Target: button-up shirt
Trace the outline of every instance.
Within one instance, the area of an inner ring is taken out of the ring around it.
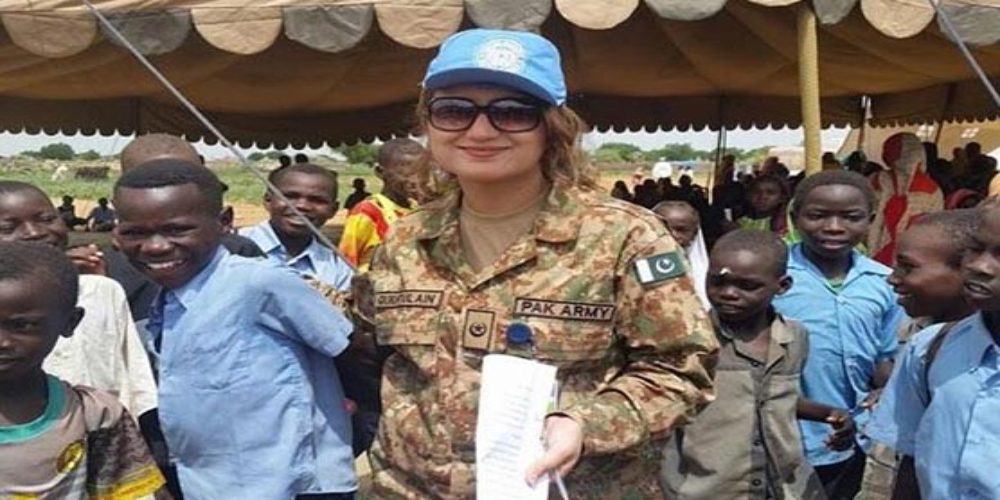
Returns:
[[[294,256],[289,255],[287,251],[274,231],[269,221],[265,221],[255,226],[241,229],[239,234],[253,240],[266,255],[268,260],[290,267],[303,275],[309,275],[330,286],[342,291],[349,288],[353,272],[347,263],[315,238],[302,252]]]
[[[800,393],[800,376],[809,350],[808,337],[800,325],[776,315],[770,327],[770,340],[766,359],[760,359],[750,352],[746,342],[731,337],[717,325],[716,329],[721,348],[715,377],[717,398],[694,422],[676,431],[665,450],[663,480],[665,497],[678,500],[708,500],[722,498],[763,499],[812,498],[797,490],[797,484],[805,484],[805,479],[796,476],[813,472],[808,466],[802,467],[804,460],[800,433],[796,423],[796,409]]]
[[[301,493],[348,492],[357,489],[351,447],[351,429],[343,405],[343,390],[332,358],[346,349],[352,324],[294,273],[267,262],[234,256],[220,248],[211,261],[196,277],[180,288],[164,291],[154,305],[147,330],[159,347],[160,419],[186,498],[193,500],[251,499],[258,500],[288,500]]]
[[[783,316],[801,322],[810,336],[810,351],[803,375],[803,396],[809,399],[843,409],[856,409],[869,394],[877,363],[894,357],[897,346],[896,330],[906,314],[896,302],[897,296],[885,280],[892,270],[854,251],[852,264],[843,283],[835,288],[815,265],[804,256],[800,243],[791,247],[788,271],[795,281],[790,290],[774,300],[774,306]],[[800,426],[802,431],[807,460],[814,466],[838,463],[850,458],[853,451],[837,452],[830,450],[824,442],[832,428],[826,423],[801,421]],[[867,421],[867,413],[855,417],[860,427]]]
[[[926,500],[980,500],[1000,498],[1000,478],[996,471],[996,464],[1000,459],[1000,373],[1000,351],[979,313],[963,320],[952,327],[928,368],[926,358],[929,346],[943,325],[936,325],[922,331],[913,338],[898,362],[867,431],[870,437],[891,446],[903,454],[914,457],[922,498]]]

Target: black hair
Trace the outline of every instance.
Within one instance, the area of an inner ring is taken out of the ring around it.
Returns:
[[[42,278],[49,282],[53,294],[59,299],[62,310],[67,314],[78,304],[79,274],[72,262],[63,252],[49,245],[36,242],[8,241],[0,243],[0,282]]]
[[[921,227],[932,228],[940,232],[943,240],[950,244],[953,250],[949,256],[947,262],[949,266],[955,269],[960,269],[964,253],[971,245],[979,226],[981,219],[980,210],[973,208],[968,209],[957,209],[928,213],[918,218],[911,224],[910,228]]]
[[[377,160],[379,166],[383,168],[390,168],[398,162],[398,157],[405,155],[412,155],[416,156],[421,154],[424,148],[417,141],[407,138],[393,138],[386,142],[379,148]]]
[[[841,185],[854,187],[862,192],[868,205],[869,214],[874,213],[877,201],[876,194],[865,177],[849,170],[827,170],[808,176],[800,182],[796,188],[791,205],[791,211],[793,216],[799,213],[805,200],[812,191],[819,187]]]
[[[775,164],[772,170],[774,176],[776,176],[782,179],[789,177],[790,173],[789,168],[783,163],[779,162]]]
[[[29,191],[34,192],[44,197],[48,200],[48,195],[38,187],[32,184],[25,182],[13,180],[0,180],[0,195],[4,195],[24,192],[25,191]]]
[[[297,173],[320,176],[329,180],[333,188],[333,195],[336,197],[338,186],[338,177],[336,172],[324,168],[310,163],[296,163],[273,170],[268,175],[268,181],[272,184],[277,185],[284,176],[290,173]]]
[[[713,246],[711,253],[724,252],[749,251],[758,256],[764,256],[770,258],[776,267],[775,271],[778,277],[784,276],[787,272],[788,254],[788,247],[776,233],[769,231],[746,229],[737,229],[723,235]]]
[[[145,189],[178,186],[193,184],[203,196],[206,202],[206,211],[210,211],[213,218],[221,213],[223,206],[223,185],[212,171],[205,167],[181,160],[169,159],[162,159],[143,163],[133,169],[126,171],[116,182],[114,190],[116,194],[120,188]]]
[[[776,185],[779,189],[784,200],[787,201],[790,194],[787,182],[775,175],[762,175],[754,178],[749,184],[747,188],[748,191],[758,185],[769,183]]]

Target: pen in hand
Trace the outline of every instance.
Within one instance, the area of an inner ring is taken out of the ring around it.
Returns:
[[[569,500],[568,493],[564,482],[562,478],[557,471],[552,470],[550,473],[551,480],[553,481],[556,486],[562,500]]]

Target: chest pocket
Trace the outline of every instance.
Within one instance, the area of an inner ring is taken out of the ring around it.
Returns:
[[[441,311],[444,306],[445,293],[441,290],[406,288],[402,288],[400,280],[381,276],[373,282],[374,291],[376,339],[380,346],[389,347],[415,365],[421,372],[430,372],[435,364],[434,346],[442,325]]]
[[[586,365],[590,362],[603,359],[610,355],[614,337],[614,320],[616,307],[609,303],[589,303],[560,301],[520,297],[515,300],[513,309],[515,318],[511,323],[525,323],[531,330],[536,358],[564,368],[570,368],[576,365]]]
[[[609,356],[613,342],[613,322],[578,321],[548,318],[522,318],[511,323],[518,322],[526,324],[531,330],[535,359],[557,366],[561,369],[571,369],[575,367],[584,367]],[[517,347],[508,345],[507,351]]]
[[[229,390],[236,384],[244,383],[248,380],[250,360],[251,344],[255,341],[254,336],[246,333],[253,327],[235,317],[219,318],[220,324],[234,325],[226,328],[211,329],[206,327],[185,331],[178,347],[179,355],[174,358],[175,375],[191,377],[187,382],[193,389],[205,389],[215,391]]]

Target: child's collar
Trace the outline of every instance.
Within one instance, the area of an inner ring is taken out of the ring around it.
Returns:
[[[190,280],[186,283],[170,291],[173,295],[186,309],[192,306],[198,293],[202,288],[221,261],[229,252],[219,244],[216,248],[215,252],[211,260]]]
[[[66,401],[65,387],[62,381],[52,375],[46,374],[47,396],[47,403],[41,415],[31,421],[24,424],[4,427],[0,427],[0,445],[24,442],[34,439],[48,431],[63,413]]]

